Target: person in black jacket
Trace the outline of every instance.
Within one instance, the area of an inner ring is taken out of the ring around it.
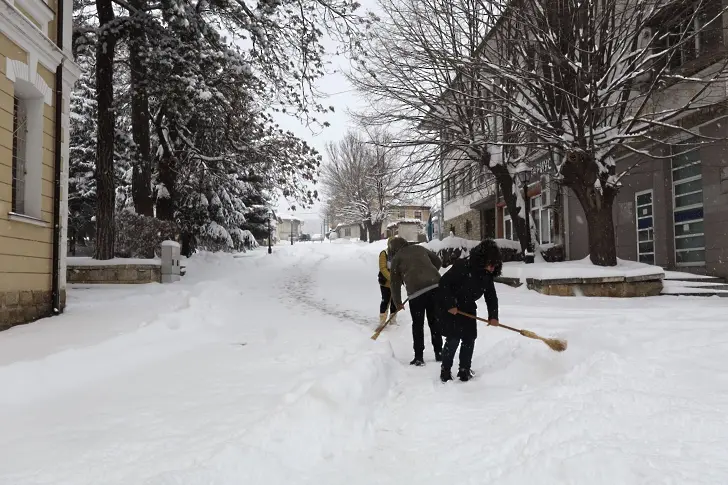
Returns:
[[[502,260],[499,248],[492,239],[486,239],[470,251],[469,257],[456,261],[453,265],[440,279],[440,302],[442,330],[447,339],[443,349],[441,375],[442,383],[452,380],[451,370],[456,352],[460,345],[458,378],[462,381],[468,381],[473,375],[470,368],[477,332],[477,320],[457,314],[458,310],[474,315],[477,314],[477,300],[484,296],[488,309],[488,319],[491,324],[498,324],[498,299],[493,279],[501,274]]]

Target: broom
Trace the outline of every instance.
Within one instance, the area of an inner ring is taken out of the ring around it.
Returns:
[[[375,341],[384,329],[390,322],[392,319],[399,311],[392,313],[388,319],[381,325],[377,328],[375,332],[372,336],[371,339]],[[402,304],[403,305],[407,303],[409,299],[408,297]]]
[[[547,338],[542,337],[528,330],[522,330],[498,323],[500,324],[492,325],[501,327],[518,333],[525,337],[542,341],[554,351],[561,352],[567,349],[567,341],[559,339]],[[458,310],[457,313],[464,316],[490,324],[490,322],[486,319],[475,316]]]

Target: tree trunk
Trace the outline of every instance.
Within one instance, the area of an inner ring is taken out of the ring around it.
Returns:
[[[98,138],[97,143],[96,169],[97,195],[96,218],[96,241],[94,255],[94,259],[105,260],[114,258],[115,219],[114,221],[115,202],[114,153],[115,115],[113,109],[113,73],[116,39],[116,34],[112,32],[109,24],[114,21],[114,14],[111,0],[96,0],[100,34],[97,45],[96,72],[98,114],[97,119]]]
[[[525,219],[525,214],[517,205],[517,196],[514,190],[517,189],[510,174],[505,165],[499,164],[490,168],[495,177],[511,217],[513,228],[523,251],[527,248],[530,237],[529,231],[527,229]]]
[[[175,184],[174,161],[171,155],[165,153],[159,161],[158,170],[159,182],[163,189],[157,194],[156,203],[156,215],[158,219],[170,221],[174,221],[174,188]]]
[[[613,215],[613,205],[616,192],[606,189],[602,195],[591,186],[589,187],[570,187],[577,197],[585,213],[587,222],[590,259],[594,265],[603,266],[616,266],[617,262],[615,233]]]
[[[173,143],[174,135],[174,129],[169,129],[168,138],[165,134],[163,124],[163,110],[160,114],[156,121],[156,128],[159,139],[163,149],[161,157],[158,164],[158,176],[161,188],[156,195],[156,217],[161,220],[173,221],[176,190],[176,160],[173,148],[169,143]]]
[[[192,256],[194,249],[194,237],[186,231],[181,234],[181,255],[188,257]]]
[[[382,222],[380,221],[373,223],[370,220],[365,221],[365,226],[369,243],[372,243],[376,241],[381,240],[381,230]]]
[[[130,44],[129,55],[131,78],[131,111],[132,133],[133,139],[136,145],[137,155],[133,168],[132,179],[132,194],[135,210],[139,215],[154,216],[154,208],[151,189],[152,166],[150,148],[149,101],[148,103],[147,80],[148,73],[146,59],[147,41],[144,27],[140,25],[141,19],[136,19],[132,24],[130,30]],[[145,8],[146,0],[132,0],[131,4],[141,10]]]
[[[367,227],[365,224],[361,223],[360,225],[359,223],[360,231],[360,240],[368,240],[368,234]]]
[[[618,190],[601,183],[602,191],[596,189],[595,185],[599,175],[596,163],[582,155],[575,155],[571,154],[562,168],[563,182],[565,186],[569,187],[576,196],[584,210],[587,221],[590,259],[594,265],[603,266],[616,266],[617,262],[616,249],[616,242],[613,215],[613,205]]]

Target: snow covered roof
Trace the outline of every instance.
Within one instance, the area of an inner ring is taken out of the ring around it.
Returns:
[[[397,204],[390,207],[390,210],[395,210],[403,208],[411,208],[415,207],[418,208],[422,208],[428,210],[432,207],[423,201],[413,201],[411,202],[401,202]]]
[[[423,225],[427,223],[426,222],[419,219],[411,218],[406,218],[402,219],[399,219],[389,223],[386,228],[390,228],[395,227],[401,223],[408,224],[419,224]]]

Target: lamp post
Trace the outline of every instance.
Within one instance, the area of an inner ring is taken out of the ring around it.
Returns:
[[[528,165],[524,163],[519,168],[517,171],[517,175],[523,187],[525,210],[525,215],[524,215],[526,230],[527,245],[524,251],[524,262],[527,264],[534,262],[534,257],[531,238],[530,223],[530,201],[528,195],[528,184],[531,178],[532,170]]]
[[[268,254],[272,254],[271,235],[271,216],[274,214],[271,212],[268,219]]]

